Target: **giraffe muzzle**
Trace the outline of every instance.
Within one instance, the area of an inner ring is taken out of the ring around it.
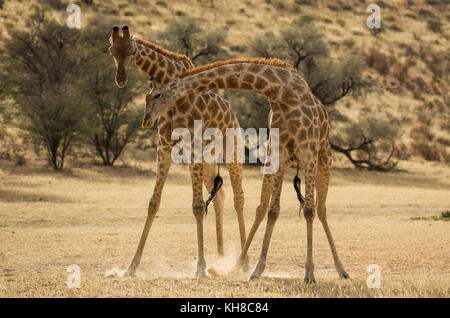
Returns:
[[[115,76],[116,83],[120,88],[124,88],[126,86],[128,79],[128,78],[125,72],[117,72],[116,77]]]
[[[152,128],[154,124],[154,123],[153,119],[149,116],[145,116],[143,121],[142,126],[144,128]]]

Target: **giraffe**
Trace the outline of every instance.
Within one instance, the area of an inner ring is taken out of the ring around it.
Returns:
[[[341,278],[349,278],[339,258],[326,217],[326,201],[332,161],[331,149],[328,141],[329,127],[328,115],[325,108],[315,97],[304,80],[291,65],[276,59],[240,59],[218,62],[185,71],[179,78],[171,83],[156,86],[146,97],[147,118],[155,118],[169,111],[174,103],[190,94],[203,92],[216,89],[234,89],[249,90],[264,95],[270,102],[269,126],[279,130],[279,170],[272,174],[265,174],[263,178],[261,196],[253,224],[234,270],[240,270],[252,240],[267,211],[267,221],[262,248],[258,262],[249,279],[259,278],[265,269],[266,258],[273,229],[280,212],[280,197],[284,173],[292,164],[305,170],[305,203],[300,205],[299,214],[303,210],[307,228],[307,251],[304,280],[307,284],[315,282],[312,249],[312,227],[316,209],[330,245],[337,272]],[[270,136],[269,145],[274,142]],[[314,197],[315,192],[317,200],[316,205]]]
[[[163,188],[172,162],[171,151],[175,143],[171,138],[171,134],[174,129],[182,127],[187,128],[192,132],[194,120],[202,120],[204,128],[215,127],[223,130],[229,127],[238,128],[239,123],[228,101],[212,92],[206,92],[201,94],[192,94],[176,102],[172,110],[161,116],[153,118],[158,120],[158,136],[156,181],[151,199],[149,203],[147,217],[137,250],[125,273],[128,276],[134,275],[136,269],[140,263],[141,256],[154,219],[159,209]],[[122,36],[119,35],[119,28],[116,24],[111,31],[109,51],[114,58],[116,68],[115,83],[122,88],[126,86],[128,78],[126,73],[127,67],[131,62],[135,65],[156,83],[168,83],[193,66],[189,58],[166,50],[152,43],[131,36],[128,26],[124,25],[122,29]],[[204,256],[203,223],[205,204],[203,199],[202,184],[204,183],[209,193],[214,189],[215,163],[191,163],[189,167],[192,180],[193,196],[193,201],[192,205],[197,227],[198,254],[196,276],[205,276],[206,265]],[[243,213],[244,197],[242,186],[242,164],[235,162],[226,164],[228,170],[233,191],[234,205],[237,216],[240,235],[241,247],[243,247],[246,237]],[[217,251],[219,259],[224,255],[223,238],[223,208],[225,196],[224,189],[220,189],[214,197],[213,202],[216,218]],[[151,128],[154,122],[145,117],[142,124],[143,128]]]

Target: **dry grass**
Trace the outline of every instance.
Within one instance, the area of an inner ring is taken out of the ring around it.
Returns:
[[[104,277],[108,271],[124,269],[134,253],[145,219],[147,202],[154,184],[154,164],[142,164],[143,169],[120,167],[111,169],[102,167],[74,168],[62,173],[54,173],[38,165],[30,167],[14,167],[2,161],[0,168],[0,297],[278,297],[448,297],[450,282],[449,222],[411,219],[432,216],[449,209],[450,169],[439,165],[408,163],[401,167],[411,172],[381,174],[356,171],[344,168],[335,169],[328,201],[329,220],[341,258],[353,280],[343,281],[338,279],[325,236],[318,220],[314,225],[314,255],[317,285],[305,285],[302,280],[306,249],[306,231],[303,217],[299,218],[297,201],[290,183],[293,171],[287,176],[282,198],[281,216],[274,232],[265,274],[261,280],[248,283],[245,277],[210,277],[195,280],[196,244],[195,224],[191,209],[191,193],[190,180],[186,166],[173,166],[163,196],[161,208],[153,227],[136,278]],[[239,251],[237,225],[231,202],[227,199],[225,207],[225,234],[226,258],[216,262],[215,225],[213,212],[205,220],[205,244],[207,264],[223,270],[230,268]],[[259,196],[260,178],[256,169],[246,169],[244,183],[246,224],[249,229]],[[366,268],[370,264],[378,264],[382,269],[382,289],[368,289]],[[81,268],[81,289],[69,289],[66,285],[66,267],[77,263]],[[256,263],[262,241],[263,227],[257,234],[250,250],[251,267]],[[231,199],[229,181],[225,178],[226,196]]]

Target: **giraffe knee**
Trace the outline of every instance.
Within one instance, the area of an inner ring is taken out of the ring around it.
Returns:
[[[324,223],[326,222],[326,207],[320,207],[319,205],[318,210],[318,217],[321,222]]]
[[[160,203],[160,200],[156,198],[152,198],[149,202],[148,210],[148,214],[156,214],[157,210],[158,211]]]
[[[304,211],[304,216],[307,221],[310,222],[314,219],[314,209],[312,208],[305,208]]]

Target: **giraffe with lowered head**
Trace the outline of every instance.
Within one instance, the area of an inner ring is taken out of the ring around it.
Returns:
[[[304,281],[308,283],[315,282],[312,252],[313,224],[316,209],[330,245],[337,272],[341,278],[349,278],[339,258],[326,217],[326,202],[332,162],[331,149],[328,141],[329,127],[328,115],[325,108],[315,97],[304,80],[291,65],[276,59],[238,59],[214,63],[185,71],[179,79],[167,84],[156,86],[146,97],[146,117],[155,118],[168,112],[177,101],[191,94],[199,94],[216,89],[234,89],[249,90],[263,95],[270,101],[271,111],[269,118],[269,128],[278,128],[279,136],[278,144],[279,158],[279,169],[273,174],[264,174],[260,202],[257,208],[255,219],[235,269],[239,269],[245,259],[252,240],[267,211],[267,223],[260,258],[249,279],[259,278],[265,268],[266,258],[273,229],[280,212],[280,197],[284,172],[292,165],[303,167],[305,174],[305,203],[301,204],[299,213],[303,209],[307,227],[307,252]],[[274,139],[270,135],[269,146],[271,151],[275,150]],[[315,205],[315,192],[317,200]]]
[[[202,120],[203,128],[214,127],[224,131],[228,128],[239,128],[239,123],[227,100],[211,92],[187,95],[176,102],[171,110],[160,116],[149,117],[145,115],[142,126],[150,129],[158,118],[158,134],[156,182],[153,193],[149,203],[147,218],[137,250],[124,275],[133,275],[140,261],[144,246],[154,219],[160,205],[161,195],[172,160],[171,151],[176,141],[171,139],[172,130],[180,127],[189,129],[192,135],[194,127],[194,120]],[[172,81],[185,71],[194,67],[189,58],[166,50],[152,43],[131,36],[128,26],[124,25],[120,37],[118,25],[113,27],[110,38],[110,52],[116,64],[116,71],[115,82],[120,87],[125,87],[127,83],[127,76],[126,71],[130,62],[135,65],[156,83],[167,83]],[[206,267],[204,256],[203,225],[205,206],[202,189],[203,182],[210,193],[214,188],[215,164],[203,162],[190,164],[193,192],[193,211],[197,226],[197,241],[198,245],[197,276],[204,276]],[[241,248],[244,244],[246,238],[243,214],[244,198],[242,187],[242,164],[237,162],[227,163],[234,197],[234,207],[236,211],[239,225]],[[214,197],[213,202],[216,218],[217,249],[219,258],[224,255],[223,240],[223,209],[225,194],[221,188]]]

